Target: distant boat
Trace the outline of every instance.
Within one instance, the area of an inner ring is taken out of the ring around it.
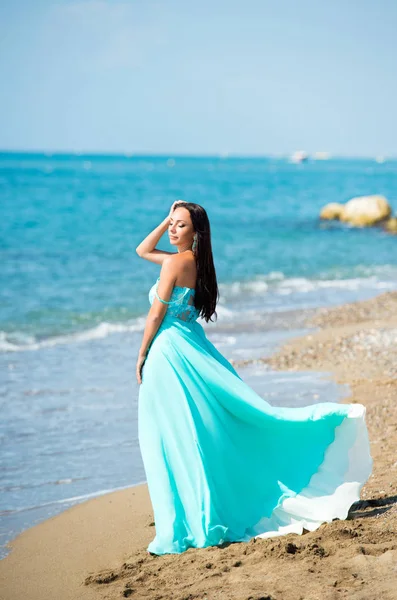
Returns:
[[[384,163],[386,159],[385,158],[384,156],[380,155],[375,158],[375,161],[380,164]]]
[[[301,163],[307,161],[309,157],[309,155],[306,151],[300,150],[299,151],[295,151],[291,156],[290,158],[290,162],[297,163]]]

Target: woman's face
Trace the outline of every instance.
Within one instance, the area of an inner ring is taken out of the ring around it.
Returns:
[[[168,229],[170,242],[173,245],[184,247],[192,243],[194,234],[193,227],[189,211],[185,208],[181,207],[177,207],[172,213]]]

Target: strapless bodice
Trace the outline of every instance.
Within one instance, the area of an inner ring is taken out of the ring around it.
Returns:
[[[188,321],[189,322],[197,320],[199,314],[199,310],[194,305],[195,289],[181,286],[174,286],[170,299],[167,304],[167,308],[166,315],[174,316],[184,321]],[[158,288],[160,277],[158,277],[155,283],[149,291],[149,302],[152,304]]]

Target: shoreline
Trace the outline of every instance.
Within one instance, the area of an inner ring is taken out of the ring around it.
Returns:
[[[120,597],[172,599],[195,598],[256,599],[263,595],[285,600],[329,598],[396,598],[397,580],[397,544],[394,533],[397,529],[397,465],[394,449],[397,439],[397,292],[386,292],[364,301],[319,309],[308,319],[307,325],[318,328],[306,335],[290,339],[269,357],[252,361],[237,361],[243,364],[263,362],[278,371],[327,371],[336,382],[350,385],[350,395],[338,401],[345,403],[363,403],[367,409],[367,421],[374,464],[373,473],[363,488],[360,502],[353,506],[347,520],[322,524],[318,530],[300,536],[296,534],[232,544],[225,548],[190,549],[181,555],[148,556],[146,546],[153,537],[153,516],[147,484],[136,484],[124,490],[109,493],[78,504],[24,531],[7,545],[11,552],[0,561],[0,585],[6,600],[28,596],[32,600],[77,600]]]

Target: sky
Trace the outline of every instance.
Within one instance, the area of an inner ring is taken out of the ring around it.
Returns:
[[[7,150],[209,155],[224,153],[245,156],[253,155],[286,154],[302,149],[309,152],[326,151],[334,155],[359,156],[397,156],[397,0],[243,0],[157,1],[77,0],[2,0],[0,4],[0,150]]]

